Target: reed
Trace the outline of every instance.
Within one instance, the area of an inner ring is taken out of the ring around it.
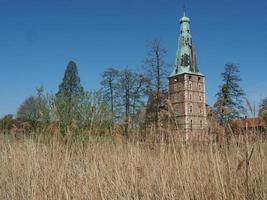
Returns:
[[[256,136],[252,138],[246,135],[238,136],[232,136],[227,143],[205,142],[167,142],[151,143],[132,142],[116,139],[86,140],[76,140],[72,142],[67,142],[59,138],[53,137],[49,140],[41,138],[34,138],[10,139],[5,137],[0,139],[0,199],[24,200],[39,199],[147,199],[235,199],[267,199],[267,145],[264,140]]]

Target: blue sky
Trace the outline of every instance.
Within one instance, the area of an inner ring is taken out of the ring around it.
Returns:
[[[223,70],[224,64],[228,62],[238,63],[241,69],[242,85],[252,103],[258,104],[260,100],[267,95],[267,0],[261,0],[182,0],[137,0],[133,1],[119,0],[6,0],[0,0],[0,117],[6,114],[15,112],[24,99],[31,95],[35,94],[35,88],[40,85],[44,86],[47,91],[56,92],[63,77],[64,71],[69,60],[73,60],[77,63],[83,86],[89,90],[99,88],[100,74],[109,66],[120,68],[128,66],[138,70],[142,70],[142,61],[146,54],[146,43],[155,38],[161,39],[163,44],[168,50],[167,61],[174,62],[177,46],[179,25],[178,20],[182,15],[184,1],[187,6],[187,14],[192,20],[191,26],[194,44],[196,48],[199,68],[206,76],[207,102],[213,106],[215,95],[221,82],[220,74]]]

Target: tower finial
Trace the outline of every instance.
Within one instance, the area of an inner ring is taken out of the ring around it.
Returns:
[[[185,18],[186,15],[186,7],[185,2],[183,6],[183,12]]]

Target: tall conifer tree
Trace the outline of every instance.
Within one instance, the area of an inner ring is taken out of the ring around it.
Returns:
[[[265,97],[262,101],[260,105],[259,112],[259,116],[262,117],[266,125],[267,125],[267,97]]]
[[[78,70],[75,62],[71,61],[70,61],[66,69],[62,83],[59,86],[59,90],[57,94],[57,96],[63,95],[65,98],[70,100],[74,97],[78,96],[83,95],[84,91],[84,90],[80,82],[80,78],[78,74]]]
[[[78,70],[75,62],[71,61],[70,61],[66,69],[62,83],[59,86],[59,90],[56,95],[56,104],[57,110],[61,124],[64,127],[69,124],[74,120],[78,118],[78,107],[82,98],[84,94],[84,90],[80,82],[80,78],[78,74]]]
[[[221,125],[223,125],[228,121],[237,118],[239,118],[246,114],[246,110],[244,106],[245,93],[243,89],[241,88],[240,83],[241,79],[239,73],[240,73],[239,66],[232,64],[226,64],[224,68],[224,72],[221,75],[223,80],[223,84],[220,87],[220,91],[216,94],[217,98],[217,101],[214,106],[215,108],[215,115],[218,121]]]

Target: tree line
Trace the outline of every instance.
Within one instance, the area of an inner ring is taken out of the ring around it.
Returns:
[[[152,92],[155,94],[155,105],[153,108],[153,122],[156,131],[158,130],[161,105],[161,94],[167,92],[167,78],[170,73],[169,69],[171,65],[166,61],[167,50],[162,45],[160,40],[154,40],[147,45],[147,54],[144,59],[143,66],[145,70],[141,72],[137,72],[128,68],[120,69],[112,67],[106,69],[101,75],[101,89],[97,91],[86,91],[81,84],[77,66],[74,61],[70,61],[67,66],[62,82],[59,86],[57,93],[53,94],[46,93],[43,87],[37,87],[37,94],[26,99],[20,106],[16,115],[16,119],[29,123],[30,127],[36,132],[40,129],[44,129],[53,124],[58,128],[63,135],[67,134],[71,128],[77,132],[103,133],[110,132],[119,127],[126,138],[129,136],[131,130],[139,129],[140,120],[139,117],[141,110],[146,106],[147,98]],[[225,126],[230,120],[241,118],[247,115],[247,110],[245,106],[246,96],[244,91],[240,85],[241,79],[239,66],[231,63],[225,65],[222,75],[222,83],[217,94],[217,100],[212,109],[214,117],[221,126]],[[0,120],[0,128],[2,131],[14,128],[14,120],[12,115],[8,115]],[[259,108],[259,115],[265,119],[267,115],[267,96],[262,102]]]
[[[148,94],[152,91],[156,90],[158,94],[166,90],[167,72],[168,65],[166,61],[166,49],[162,47],[160,40],[155,39],[148,44],[147,49],[147,55],[142,64],[145,70],[141,72],[137,72],[126,67],[125,69],[111,67],[105,70],[101,75],[101,89],[97,91],[86,91],[81,84],[77,66],[74,61],[70,61],[67,66],[62,82],[59,86],[58,91],[54,94],[46,93],[43,87],[38,87],[36,95],[28,97],[20,106],[15,117],[17,121],[28,122],[34,131],[42,130],[52,124],[56,125],[64,136],[69,131],[70,127],[75,127],[75,130],[99,133],[111,132],[115,127],[120,127],[125,137],[128,137],[130,129],[138,129],[138,116],[141,109],[145,106]],[[5,125],[6,123],[12,126],[13,115],[7,115],[1,120],[0,129],[10,128]],[[157,108],[156,112],[160,112]]]

